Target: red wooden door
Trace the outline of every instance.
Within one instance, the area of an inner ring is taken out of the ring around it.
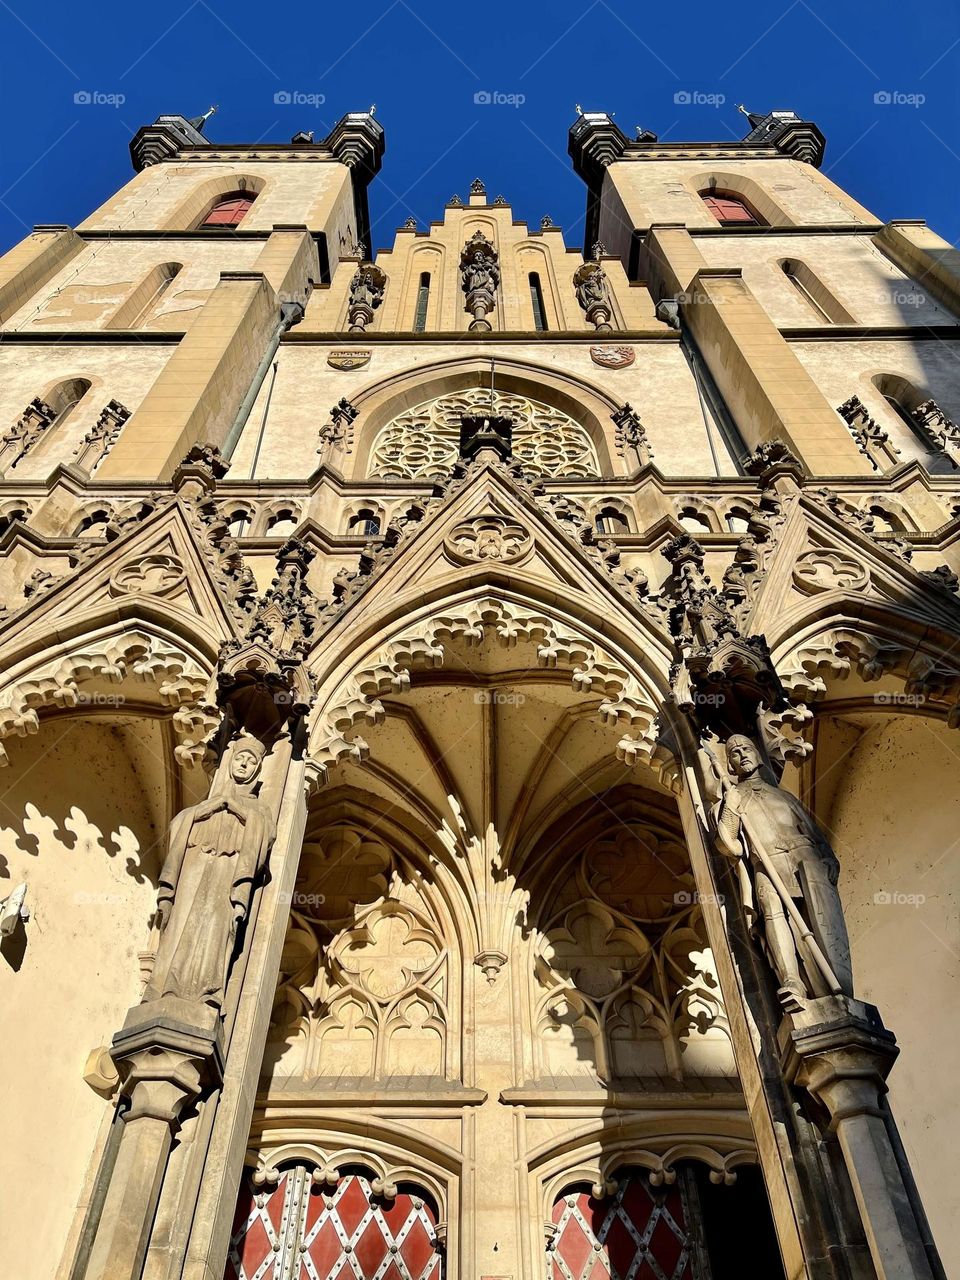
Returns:
[[[260,1192],[245,1181],[239,1196],[224,1280],[441,1280],[441,1259],[436,1236],[437,1219],[429,1201],[414,1188],[401,1189],[393,1199],[375,1196],[368,1179],[360,1174],[345,1175],[334,1188],[314,1186],[309,1169],[298,1167],[284,1172],[275,1189]]]
[[[585,1188],[572,1189],[556,1199],[551,1217],[556,1228],[550,1248],[551,1280],[693,1280],[691,1253],[679,1187],[651,1189],[643,1174],[623,1177],[615,1194],[596,1201]]]

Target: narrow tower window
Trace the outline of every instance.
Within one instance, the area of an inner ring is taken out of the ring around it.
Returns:
[[[740,198],[717,192],[702,192],[701,197],[706,205],[718,222],[724,225],[759,225],[759,220],[750,208]]]
[[[243,219],[249,210],[255,197],[242,192],[234,192],[219,199],[200,223],[201,228],[229,227],[238,225]]]
[[[425,272],[421,274],[418,289],[414,328],[414,332],[424,332],[426,328],[427,315],[430,287],[430,274]]]
[[[535,331],[547,331],[547,327],[539,273],[529,273],[529,284]]]
[[[853,324],[853,318],[835,298],[806,264],[798,260],[786,259],[779,263],[784,274],[819,319],[832,323],[841,324]]]

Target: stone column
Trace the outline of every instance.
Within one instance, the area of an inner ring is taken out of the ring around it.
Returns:
[[[198,1096],[203,1087],[218,1084],[222,1068],[222,1049],[216,1012],[211,1010],[210,1026],[204,1029],[179,1021],[176,1007],[155,1014],[149,1005],[133,1008],[122,1031],[115,1037],[112,1054],[125,1079],[122,1091],[130,1105],[123,1117],[119,1148],[84,1274],[85,1280],[139,1280],[175,1130],[184,1107]]]
[[[222,1280],[239,1185],[241,1178],[277,983],[307,816],[304,760],[294,760],[288,768],[278,806],[280,821],[271,861],[271,880],[263,892],[230,1036],[223,1085],[205,1149],[194,1165],[200,1178],[182,1273],[183,1280]],[[181,1276],[179,1269],[168,1274]]]
[[[886,1091],[885,1079],[898,1053],[893,1035],[885,1028],[875,1007],[845,996],[830,996],[810,1001],[782,1023],[778,1038],[786,1078],[805,1089],[822,1103],[830,1117],[830,1129],[837,1134],[879,1280],[930,1280],[944,1276],[931,1237],[915,1213],[912,1190],[906,1183],[888,1128],[892,1121],[881,1100]]]

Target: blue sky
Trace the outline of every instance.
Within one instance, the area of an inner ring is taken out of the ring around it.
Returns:
[[[788,107],[819,123],[828,140],[824,169],[881,218],[922,217],[951,241],[960,240],[960,90],[960,2],[933,0],[913,8],[898,0],[877,0],[869,6],[842,0],[778,0],[763,6],[686,3],[643,6],[623,0],[562,0],[536,5],[487,0],[483,4],[373,0],[368,5],[287,3],[281,6],[242,0],[175,0],[155,7],[99,0],[93,5],[0,0],[2,139],[0,143],[0,251],[20,239],[34,222],[78,222],[129,178],[129,137],[162,112],[200,113],[213,102],[221,109],[206,128],[213,141],[286,141],[300,128],[322,137],[342,113],[375,104],[388,141],[383,171],[370,190],[374,248],[385,247],[405,217],[440,219],[444,202],[480,175],[492,194],[504,193],[518,216],[535,224],[548,212],[576,246],[583,235],[584,193],[565,152],[575,104],[612,113],[628,136],[639,123],[670,140],[722,140],[743,135],[745,122],[735,109],[741,100],[753,111]],[[477,103],[482,93],[505,95],[514,102]],[[277,101],[277,94],[301,95],[299,105]],[[99,94],[100,102],[74,101],[77,94]]]

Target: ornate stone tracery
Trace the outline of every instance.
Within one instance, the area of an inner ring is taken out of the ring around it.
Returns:
[[[616,833],[596,835],[581,851],[573,873],[538,915],[540,933],[534,961],[539,991],[537,1013],[541,1071],[546,1075],[595,1074],[603,1080],[669,1075],[677,1079],[733,1073],[732,1054],[716,976],[705,935],[685,849],[675,836],[642,820],[615,819]]]
[[[380,430],[371,448],[369,474],[389,478],[422,479],[448,475],[458,457],[462,416],[481,411],[509,418],[513,421],[513,454],[525,473],[550,478],[576,478],[600,474],[597,455],[586,428],[561,411],[540,402],[516,395],[477,388],[439,397],[398,416]]]

